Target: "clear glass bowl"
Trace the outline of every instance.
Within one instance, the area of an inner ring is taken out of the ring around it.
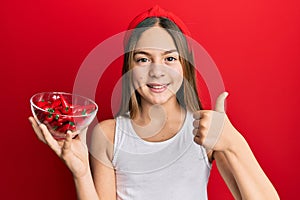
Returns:
[[[39,124],[44,123],[48,129],[55,139],[64,139],[67,131],[70,130],[70,131],[79,133],[83,129],[87,127],[92,122],[96,115],[98,110],[97,104],[92,100],[88,98],[78,95],[69,93],[59,92],[41,92],[43,93],[38,93],[32,96],[30,100],[31,108],[34,117]]]

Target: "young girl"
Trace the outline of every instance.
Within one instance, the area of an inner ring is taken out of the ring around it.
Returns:
[[[125,50],[122,79],[123,83],[121,108],[115,119],[105,120],[94,127],[89,151],[79,137],[72,139],[72,133],[68,132],[65,141],[55,141],[43,123],[39,127],[33,117],[29,118],[39,139],[49,145],[66,164],[73,174],[74,179],[79,199],[93,200],[100,199],[145,200],[172,199],[185,200],[207,199],[207,185],[212,161],[215,160],[219,170],[235,199],[279,199],[276,191],[256,160],[247,143],[242,136],[232,125],[224,112],[224,103],[227,93],[221,94],[217,100],[215,111],[202,109],[201,104],[198,99],[193,62],[192,50],[187,41],[186,35],[189,36],[189,32],[185,25],[174,15],[156,6],[148,11],[137,16],[130,25],[124,41]]]

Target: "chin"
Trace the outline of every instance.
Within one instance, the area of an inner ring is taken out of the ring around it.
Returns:
[[[151,104],[156,105],[162,105],[173,101],[172,100],[173,97],[163,97],[165,98],[160,98],[150,99]]]

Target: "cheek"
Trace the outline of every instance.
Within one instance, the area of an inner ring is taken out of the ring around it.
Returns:
[[[182,82],[183,78],[183,72],[182,67],[179,63],[178,65],[172,66],[169,71],[170,76],[175,80],[177,81],[175,82]]]
[[[146,73],[148,73],[144,70],[140,68],[133,68],[132,71],[132,80],[133,84],[135,87],[136,88],[137,88],[143,85],[146,81]]]
[[[173,83],[170,88],[173,92],[175,95],[181,86],[183,82],[183,73],[181,65],[177,65],[179,66],[171,66],[173,67],[169,68],[168,73],[171,78],[171,79]]]

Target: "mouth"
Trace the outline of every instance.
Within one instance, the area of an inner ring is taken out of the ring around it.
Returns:
[[[170,84],[168,84],[170,83],[166,84],[150,83],[145,85],[149,88],[150,88],[151,91],[158,93],[165,91]]]

